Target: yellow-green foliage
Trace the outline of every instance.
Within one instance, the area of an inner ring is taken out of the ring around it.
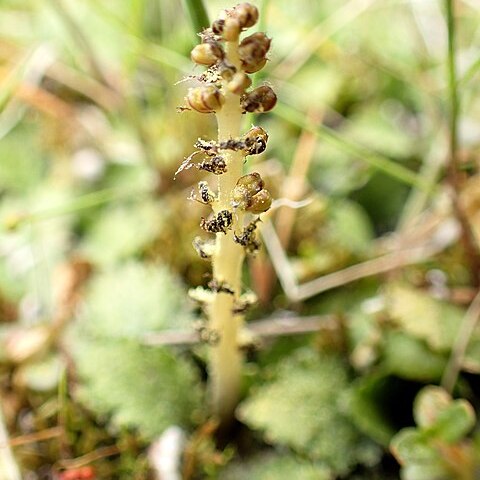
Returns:
[[[239,417],[252,428],[262,431],[267,442],[287,446],[313,460],[319,461],[337,473],[344,474],[359,462],[376,462],[376,449],[363,442],[360,434],[342,412],[341,399],[348,385],[347,371],[344,363],[337,356],[324,354],[320,355],[302,348],[280,363],[276,376],[273,380],[253,391],[250,397],[240,407]]]
[[[99,216],[88,232],[82,246],[82,252],[98,264],[103,265],[109,265],[137,254],[154,241],[162,226],[161,205],[157,202],[147,201],[125,204],[105,209]]]
[[[143,436],[150,438],[160,433],[171,424],[189,425],[200,404],[201,394],[196,371],[190,362],[165,348],[154,348],[141,345],[140,338],[148,332],[182,326],[188,319],[188,314],[182,306],[182,292],[176,279],[162,267],[150,267],[135,263],[130,263],[99,275],[94,279],[86,299],[86,306],[73,333],[72,346],[80,379],[79,397],[90,407],[100,414],[110,416],[116,426],[137,428]]]
[[[247,461],[239,461],[231,464],[220,474],[220,480],[277,480],[284,479],[307,480],[330,480],[333,478],[331,473],[327,467],[320,466],[308,461],[297,458],[289,454],[276,455],[271,453],[258,455]]]
[[[160,265],[155,266],[133,262],[107,270],[94,278],[88,291],[84,309],[79,324],[81,329],[93,336],[106,337],[135,338],[141,337],[151,331],[173,328],[182,328],[189,324],[190,319],[188,311],[185,306],[185,292],[176,278]]]
[[[137,428],[144,437],[151,438],[162,433],[164,429],[173,424],[184,426],[191,425],[193,415],[200,404],[201,394],[193,366],[184,359],[176,356],[164,349],[143,347],[128,340],[96,341],[83,339],[77,342],[75,355],[79,374],[83,381],[79,391],[79,396],[85,404],[95,410],[98,414],[111,415],[111,419],[114,424],[122,427]]]
[[[464,311],[460,308],[434,298],[429,294],[405,285],[395,283],[388,286],[386,290],[386,301],[389,313],[394,323],[411,336],[423,340],[432,350],[442,352],[450,350],[457,333]]]
[[[479,467],[478,446],[466,437],[475,425],[475,413],[470,403],[463,399],[454,400],[446,391],[439,387],[433,386],[427,386],[418,394],[414,403],[414,416],[418,427],[404,428],[393,437],[390,447],[392,452],[402,467],[401,472],[401,480],[465,480],[478,478]]]

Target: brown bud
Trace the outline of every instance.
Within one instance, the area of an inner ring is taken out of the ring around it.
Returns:
[[[258,62],[249,63],[242,61],[242,67],[244,71],[245,72],[249,74],[254,73],[260,70],[265,66],[267,62],[267,58],[263,58]]]
[[[257,32],[243,39],[239,46],[239,55],[244,62],[248,64],[257,63],[264,59],[266,55],[270,48],[271,40],[265,34],[261,32]]]
[[[247,208],[250,204],[254,195],[258,194],[262,190],[264,183],[259,173],[258,172],[254,172],[243,176],[239,178],[235,187],[232,193],[232,202],[233,206],[243,208]]]
[[[235,94],[240,95],[244,93],[246,89],[250,87],[252,82],[250,78],[244,72],[238,72],[233,75],[231,79],[227,85],[228,90]]]
[[[234,7],[233,11],[235,16],[239,21],[242,28],[247,28],[251,27],[257,23],[259,17],[259,13],[256,7],[249,3],[241,3]]]
[[[254,172],[241,176],[238,180],[235,188],[238,187],[245,188],[251,196],[259,192],[263,188],[264,184],[263,180],[258,172]]]
[[[217,35],[221,35],[223,31],[225,19],[218,19],[214,21],[211,26],[212,32]]]
[[[223,29],[222,34],[222,38],[226,41],[237,41],[241,32],[241,26],[238,20],[234,17],[227,17],[224,21]]]
[[[225,101],[225,99],[221,92],[214,86],[203,86],[201,87],[191,88],[187,94],[186,101],[191,108],[201,113],[209,113],[220,110]]]
[[[218,60],[222,59],[224,55],[222,48],[216,43],[203,43],[195,46],[191,52],[191,57],[192,61],[198,64],[210,66],[216,64]]]
[[[274,92],[271,87],[265,85],[257,88],[241,97],[241,103],[242,107],[245,112],[250,112],[261,113],[269,111],[274,108],[277,100],[276,94]]]
[[[272,202],[272,198],[270,194],[267,189],[263,189],[252,197],[251,201],[246,209],[248,212],[255,214],[259,214],[267,211],[271,206]]]
[[[242,138],[245,144],[245,151],[246,155],[254,155],[263,153],[265,151],[268,139],[268,135],[266,131],[261,127],[257,126],[253,126]]]

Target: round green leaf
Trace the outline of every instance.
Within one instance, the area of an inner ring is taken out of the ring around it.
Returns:
[[[393,437],[390,446],[391,451],[399,463],[403,465],[414,463],[428,463],[433,462],[441,458],[437,450],[433,447],[429,445],[429,441],[427,437],[416,429],[414,428],[406,428],[401,430],[398,434]]]
[[[439,415],[450,405],[452,400],[450,395],[441,387],[431,385],[424,388],[418,393],[414,403],[414,416],[416,424],[421,427],[429,427],[435,424]]]

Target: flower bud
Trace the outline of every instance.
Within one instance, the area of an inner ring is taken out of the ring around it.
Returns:
[[[242,61],[242,67],[244,71],[244,72],[249,74],[254,73],[260,70],[265,66],[267,62],[267,58],[264,58],[257,62],[258,61],[256,61],[252,63],[248,63],[244,61]]]
[[[225,101],[223,94],[214,86],[203,86],[201,87],[191,88],[187,94],[186,101],[191,108],[201,113],[209,113],[220,110]]]
[[[222,34],[222,38],[226,41],[237,41],[241,32],[241,27],[240,23],[237,18],[233,17],[227,17],[224,21],[223,29]]]
[[[216,43],[201,43],[203,44],[196,45],[191,52],[191,57],[192,61],[198,64],[203,65],[210,66],[216,64],[219,59],[223,58],[224,54],[220,46]]]
[[[244,93],[246,89],[250,87],[252,82],[250,78],[244,72],[238,72],[233,75],[231,79],[227,85],[228,90],[235,94],[240,95]]]
[[[225,21],[224,19],[217,19],[212,23],[211,28],[213,33],[217,35],[221,35],[223,32],[224,25]]]
[[[265,151],[268,139],[268,135],[266,131],[261,127],[257,126],[253,126],[246,134],[242,136],[242,139],[245,143],[245,155],[255,155],[263,153]]]
[[[263,189],[264,183],[259,173],[258,172],[254,172],[243,176],[239,178],[235,187],[232,193],[232,202],[233,206],[243,208],[247,208],[250,204],[253,196],[259,193]]]
[[[249,3],[241,3],[234,7],[233,11],[235,16],[239,21],[241,28],[247,28],[251,27],[257,23],[259,17],[259,13],[256,7]]]
[[[246,209],[249,212],[255,214],[259,214],[267,211],[271,206],[272,202],[272,198],[270,194],[267,189],[263,189],[252,197],[250,202]]]
[[[252,172],[241,177],[238,179],[235,189],[237,187],[246,189],[251,196],[259,192],[263,188],[264,184],[263,180],[258,172]]]
[[[265,85],[257,88],[241,97],[241,103],[242,107],[245,112],[250,112],[261,113],[269,111],[274,108],[277,100],[276,94],[274,92],[271,87]]]
[[[239,55],[242,60],[247,64],[251,64],[258,63],[264,59],[270,48],[271,40],[265,34],[261,32],[257,32],[243,39],[239,46]]]

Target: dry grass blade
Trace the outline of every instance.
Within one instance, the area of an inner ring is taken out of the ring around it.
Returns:
[[[303,334],[335,329],[338,323],[336,317],[332,315],[321,315],[317,316],[310,316],[304,317],[290,316],[282,318],[273,318],[252,322],[247,325],[247,333],[256,337],[265,338]],[[191,331],[170,330],[146,335],[143,340],[144,344],[150,346],[185,345],[193,345],[200,342],[198,333]]]
[[[10,446],[15,447],[48,440],[59,437],[63,433],[63,429],[60,427],[54,427],[30,434],[23,435],[10,439]]]
[[[442,251],[457,238],[458,230],[457,222],[445,220],[437,229],[428,240],[423,243],[406,247],[364,262],[299,285],[285,251],[271,222],[265,221],[262,228],[262,235],[271,260],[285,293],[290,300],[295,302],[305,300],[325,291],[368,277],[384,273],[423,261]]]
[[[283,182],[281,198],[275,201],[279,206],[275,218],[275,223],[282,246],[287,249],[295,221],[298,207],[294,207],[304,195],[307,182],[306,178],[316,149],[317,143],[316,135],[309,131],[304,130],[299,138],[288,175]],[[255,289],[262,304],[267,304],[271,298],[271,294],[276,278],[274,269],[266,256],[262,254],[249,261]],[[312,108],[308,115],[314,125],[321,123],[323,114]]]
[[[47,44],[41,44],[25,55],[24,64],[22,68],[22,74],[18,76],[18,80],[11,90],[12,95],[5,100],[5,108],[1,111],[0,118],[0,139],[4,138],[22,119],[27,109],[26,105],[18,98],[14,94],[21,84],[34,88],[39,86],[46,72],[55,60],[56,54]]]
[[[302,197],[304,193],[306,178],[317,144],[317,139],[314,133],[310,131],[303,131],[299,139],[297,146],[288,175],[284,182],[283,189],[283,197],[293,201],[299,201]],[[279,232],[280,240],[285,249],[288,245],[296,215],[296,209],[284,207],[278,210],[275,223]],[[320,114],[312,109],[308,116],[314,126],[321,123],[323,115]]]
[[[58,467],[63,468],[70,469],[79,468],[86,465],[103,458],[113,456],[119,454],[121,450],[117,446],[113,445],[114,446],[109,446],[100,448],[75,459],[63,460],[58,461]]]
[[[60,62],[54,62],[46,72],[46,76],[85,96],[107,111],[111,111],[118,107],[121,100],[120,96],[116,92],[93,78],[86,75]]]

